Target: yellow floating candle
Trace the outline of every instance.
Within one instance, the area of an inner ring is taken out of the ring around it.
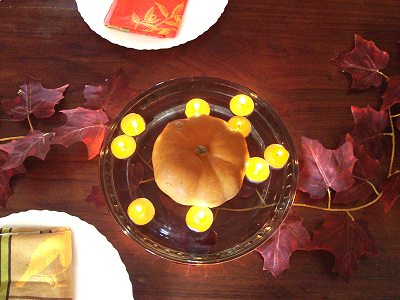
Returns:
[[[186,223],[188,227],[192,230],[196,232],[203,232],[209,229],[211,226],[213,222],[213,214],[211,210],[207,207],[196,206],[192,206],[188,211],[186,215]]]
[[[127,212],[128,215],[133,222],[137,225],[144,225],[150,222],[154,217],[155,213],[155,209],[153,204],[146,198],[138,198],[133,201],[132,201],[128,207]]]
[[[204,100],[199,98],[195,98],[187,102],[185,110],[185,114],[188,118],[190,117],[202,115],[209,115],[210,113],[210,107],[208,103]]]
[[[265,149],[264,153],[264,157],[267,162],[272,168],[277,169],[283,168],[286,164],[289,158],[289,153],[282,145],[278,144],[271,144]]]
[[[127,135],[132,136],[136,136],[143,132],[145,130],[146,124],[143,118],[143,117],[138,114],[134,113],[130,113],[123,118],[121,122],[121,128],[123,132]]]
[[[232,113],[238,116],[246,116],[252,113],[254,109],[254,103],[251,97],[248,96],[244,94],[238,94],[231,99],[230,104],[230,109]]]
[[[114,156],[119,159],[124,159],[129,157],[135,152],[136,148],[136,143],[133,137],[125,135],[121,135],[116,137],[115,137],[111,144],[111,151]]]
[[[250,182],[259,183],[263,182],[264,181],[269,177],[270,173],[269,166],[268,164],[263,158],[259,157],[251,157],[246,163],[246,168],[245,173],[246,177]]]
[[[233,116],[228,122],[229,127],[233,130],[236,131],[240,132],[244,137],[247,137],[251,131],[252,126],[251,125],[250,121],[247,118],[238,116]]]

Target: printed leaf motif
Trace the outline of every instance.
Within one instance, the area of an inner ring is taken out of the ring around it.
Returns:
[[[350,134],[346,134],[346,141],[352,143],[355,157],[358,158],[354,168],[353,173],[356,176],[364,179],[369,180],[376,178],[379,174],[380,164],[378,160],[371,158],[365,150],[365,147],[356,143]]]
[[[12,195],[12,191],[10,187],[9,182],[12,176],[19,174],[23,174],[27,172],[26,171],[23,165],[21,165],[17,167],[12,169],[4,170],[0,170],[0,206],[5,207],[8,198]],[[2,151],[0,151],[0,164],[4,163],[7,157],[6,153]]]
[[[180,4],[176,6],[172,12],[171,16],[172,14],[172,16],[181,14],[184,6],[184,4],[182,1]]]
[[[263,269],[271,272],[273,276],[277,277],[285,270],[290,267],[289,262],[290,257],[294,251],[308,248],[310,243],[310,236],[306,229],[302,224],[302,220],[296,216],[292,215],[287,217],[285,221],[278,229],[272,237],[266,241],[263,245],[255,250],[263,256],[264,262]]]
[[[335,215],[332,214],[324,216],[324,220],[320,227],[314,231],[311,246],[313,250],[326,250],[332,253],[335,258],[335,263],[332,271],[339,273],[347,282],[349,280],[355,270],[357,270],[360,258],[366,254],[377,255],[377,250],[374,240],[369,233],[367,224],[363,221],[353,221],[344,215]]]
[[[383,202],[385,214],[389,213],[395,203],[400,197],[400,172],[397,172],[386,179],[382,186],[382,196],[380,200]]]
[[[161,3],[155,2],[155,3],[159,9],[162,15],[166,18],[168,17],[168,11],[165,6],[164,7]]]
[[[353,147],[350,142],[346,142],[342,146],[335,150],[329,150],[324,148],[318,141],[302,137],[301,161],[301,166],[298,187],[301,191],[309,193],[312,199],[319,199],[325,196],[329,188],[330,188],[338,192],[348,189],[355,183],[352,175],[353,168],[356,161],[353,152]]]
[[[389,109],[392,106],[397,103],[400,103],[400,75],[394,75],[389,78],[388,83],[388,84],[384,93],[382,96],[383,102],[382,104],[381,111]]]
[[[354,106],[351,107],[355,123],[355,125],[351,134],[356,143],[364,145],[365,149],[370,156],[375,159],[379,159],[381,158],[385,148],[383,137],[383,133],[388,125],[388,115],[386,111],[377,111],[369,106],[362,108]]]
[[[88,202],[94,203],[96,205],[96,209],[97,208],[105,206],[105,201],[101,190],[99,186],[92,186],[92,190],[90,194],[86,197],[85,201]]]
[[[65,125],[55,129],[55,136],[52,142],[54,144],[60,144],[67,147],[75,142],[82,141],[86,146],[88,150],[88,156],[89,160],[95,157],[99,153],[108,127],[105,125],[109,120],[106,114],[101,110],[90,110],[79,107],[75,109],[65,110],[60,111],[68,117]]]
[[[378,72],[387,66],[389,57],[388,53],[379,49],[372,41],[368,41],[356,34],[355,37],[355,45],[354,49],[347,53],[343,54],[338,54],[336,58],[332,59],[331,62],[336,65],[339,69],[341,71],[350,73],[353,79],[352,86],[353,88],[366,89],[372,86],[377,87],[381,85],[383,77]]]
[[[68,86],[67,85],[54,89],[46,89],[41,85],[41,81],[30,77],[27,77],[24,85],[20,86],[20,90],[17,97],[15,99],[5,100],[2,101],[2,106],[5,112],[11,116],[14,120],[22,120],[26,119],[28,115],[32,114],[38,118],[47,118],[52,116],[55,112],[54,107],[60,100],[64,98],[63,94]]]
[[[101,109],[105,111],[109,117],[114,118],[125,105],[129,101],[137,94],[134,90],[129,87],[129,79],[124,71],[120,70],[111,78],[106,80],[104,84],[96,86],[89,85],[85,85],[83,93],[86,100],[85,107],[93,109]]]
[[[349,204],[358,201],[364,201],[368,199],[371,195],[373,191],[371,187],[365,181],[357,180],[353,186],[349,189],[339,192],[336,193],[332,200],[332,203],[339,204]]]
[[[1,170],[7,170],[17,168],[24,162],[26,158],[30,156],[34,156],[43,160],[44,160],[47,154],[50,149],[50,142],[55,133],[43,133],[39,131],[32,131],[23,138],[19,139],[15,139],[5,144],[0,144],[0,149],[8,154],[8,155],[3,165],[1,165]]]

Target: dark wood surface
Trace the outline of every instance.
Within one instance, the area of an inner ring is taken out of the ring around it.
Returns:
[[[375,105],[382,92],[379,88],[366,91],[349,90],[350,78],[340,73],[328,62],[338,52],[351,49],[355,32],[374,42],[381,48],[389,51],[391,59],[385,73],[391,75],[400,72],[399,40],[400,36],[400,2],[395,0],[377,1],[369,0],[303,1],[231,0],[218,22],[207,32],[195,40],[167,50],[145,51],[124,48],[113,44],[95,34],[81,17],[73,0],[2,0],[0,4],[0,99],[12,98],[27,75],[42,79],[45,87],[55,87],[70,83],[66,98],[57,109],[74,108],[84,102],[82,91],[85,84],[98,84],[122,67],[131,78],[138,92],[166,79],[193,75],[214,76],[241,83],[256,91],[277,110],[290,129],[297,146],[302,135],[318,139],[327,147],[334,147],[339,142],[339,136],[352,129],[351,105]],[[32,209],[64,211],[91,223],[104,234],[119,252],[128,270],[136,299],[204,299],[208,298],[257,299],[279,298],[328,299],[355,298],[388,299],[400,298],[400,205],[396,205],[391,213],[385,217],[381,204],[355,213],[355,217],[368,221],[371,233],[376,239],[381,256],[362,259],[359,270],[348,285],[332,272],[333,256],[324,252],[296,252],[291,259],[291,268],[276,279],[262,269],[263,260],[256,251],[232,262],[211,266],[190,266],[172,263],[147,253],[123,234],[105,207],[96,209],[94,205],[84,201],[93,185],[98,185],[98,159],[86,161],[86,148],[78,143],[68,148],[54,146],[44,162],[32,157],[25,162],[28,174],[14,177],[11,182],[14,194],[9,200],[6,208],[0,209],[0,216]],[[25,134],[28,130],[27,123],[0,122],[1,137]],[[43,129],[63,125],[64,119],[58,114],[45,122],[34,119],[34,127]],[[322,214],[297,207],[296,212],[306,219],[308,225]]]

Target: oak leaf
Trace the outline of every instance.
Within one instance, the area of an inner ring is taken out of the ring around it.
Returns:
[[[381,85],[383,77],[379,71],[383,69],[388,65],[389,54],[385,51],[381,51],[372,41],[368,41],[356,34],[355,37],[355,46],[350,52],[343,54],[338,54],[331,62],[336,65],[339,69],[341,71],[350,73],[353,79],[352,86],[353,88],[366,89],[372,86],[377,87]]]
[[[106,79],[102,85],[95,86],[91,85],[85,85],[83,93],[86,100],[85,107],[93,109],[101,109],[105,111],[111,118],[115,117],[118,113],[125,105],[129,101],[138,93],[129,87],[129,79],[123,70],[119,70],[116,74],[109,79]]]
[[[325,196],[329,188],[339,192],[348,189],[355,183],[352,175],[353,169],[356,159],[353,153],[353,146],[350,142],[346,142],[336,150],[329,150],[323,147],[318,141],[303,137],[302,138],[302,145],[300,157],[301,166],[298,187],[302,191],[310,194],[311,199],[319,199]]]
[[[394,204],[400,197],[400,172],[397,172],[388,177],[382,185],[382,196],[380,200],[381,201],[383,202],[385,214],[389,213],[392,208]]]
[[[400,75],[394,75],[394,76],[389,77],[388,84],[383,95],[382,96],[383,102],[381,107],[381,111],[389,109],[392,106],[397,103],[400,103]]]
[[[55,135],[52,141],[52,144],[60,144],[67,147],[76,142],[82,141],[88,149],[88,159],[91,159],[98,155],[108,127],[105,125],[109,120],[106,114],[101,110],[91,110],[78,107],[79,108],[59,111],[67,116],[67,120],[64,126],[54,129]]]
[[[68,85],[53,89],[47,89],[42,86],[40,80],[29,77],[27,77],[25,84],[21,86],[18,95],[15,99],[3,100],[2,105],[4,111],[14,119],[17,120],[22,120],[26,119],[28,115],[32,114],[38,118],[47,118],[52,116],[55,112],[54,107],[60,100],[64,98],[63,94],[68,86]]]
[[[367,224],[363,221],[353,221],[345,215],[336,215],[330,214],[324,216],[323,223],[313,233],[313,238],[311,244],[311,248],[315,250],[325,250],[331,252],[335,258],[335,263],[332,271],[339,273],[347,282],[349,280],[355,270],[357,270],[360,258],[366,254],[377,255],[378,253],[374,240],[369,233]]]
[[[352,138],[359,144],[364,145],[365,149],[370,156],[375,159],[381,159],[386,147],[383,134],[385,129],[388,125],[388,115],[386,111],[378,111],[368,106],[364,108],[360,108],[353,105],[351,108],[355,123],[354,127],[351,133]]]
[[[263,256],[264,262],[263,270],[266,270],[272,273],[275,277],[279,276],[282,272],[290,267],[289,260],[293,252],[297,250],[304,250],[308,248],[311,240],[308,232],[302,224],[302,219],[290,214],[274,234],[262,245],[255,250]]]
[[[0,170],[6,170],[16,168],[20,166],[24,162],[26,158],[30,156],[34,156],[43,160],[44,160],[47,154],[50,149],[51,140],[55,133],[45,133],[38,131],[31,131],[29,134],[22,138],[18,139],[14,139],[10,142],[0,145],[0,149],[8,154],[5,160],[4,164],[1,165]]]
[[[93,203],[95,204],[97,208],[105,206],[105,202],[104,197],[101,190],[99,186],[92,186],[92,190],[90,194],[86,197],[85,201],[88,202]]]
[[[12,195],[12,191],[10,187],[9,182],[12,176],[19,174],[27,173],[23,165],[21,163],[21,165],[15,168],[10,169],[6,170],[0,170],[0,206],[5,207],[8,198]],[[5,152],[1,151],[0,152],[0,164],[3,164],[7,158],[7,154]]]

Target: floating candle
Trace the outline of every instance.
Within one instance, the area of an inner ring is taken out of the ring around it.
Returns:
[[[245,174],[247,179],[251,182],[256,183],[260,183],[264,181],[269,177],[270,173],[269,166],[268,164],[263,158],[259,157],[251,157],[246,163],[246,169]]]
[[[131,202],[129,206],[128,205],[127,213],[131,220],[137,225],[144,225],[150,222],[154,217],[155,213],[155,209],[153,204],[146,198],[138,198]]]
[[[277,169],[283,168],[286,164],[289,158],[289,153],[282,145],[278,144],[271,144],[265,149],[264,153],[264,157],[267,162],[272,168]]]
[[[229,127],[233,130],[236,131],[240,132],[244,137],[247,137],[251,131],[252,126],[251,125],[250,121],[247,118],[238,116],[233,116],[228,122]]]
[[[188,211],[186,215],[186,223],[188,227],[192,230],[196,232],[203,232],[209,229],[211,226],[213,222],[213,214],[211,210],[207,207],[196,206],[192,206]]]
[[[238,94],[231,99],[230,104],[230,109],[232,113],[238,116],[246,116],[252,113],[254,109],[254,103],[251,97],[248,96],[244,94]]]
[[[136,136],[140,134],[145,130],[146,124],[143,118],[143,117],[138,114],[134,113],[130,113],[123,118],[121,122],[121,128],[123,132],[127,135],[132,136]]]
[[[195,98],[186,103],[185,114],[188,118],[190,117],[202,115],[209,115],[210,113],[210,107],[208,103],[204,100],[199,98]]]
[[[115,137],[111,144],[111,151],[114,156],[119,159],[124,159],[129,157],[135,152],[136,148],[136,143],[133,137],[126,135],[121,135],[116,137]]]

